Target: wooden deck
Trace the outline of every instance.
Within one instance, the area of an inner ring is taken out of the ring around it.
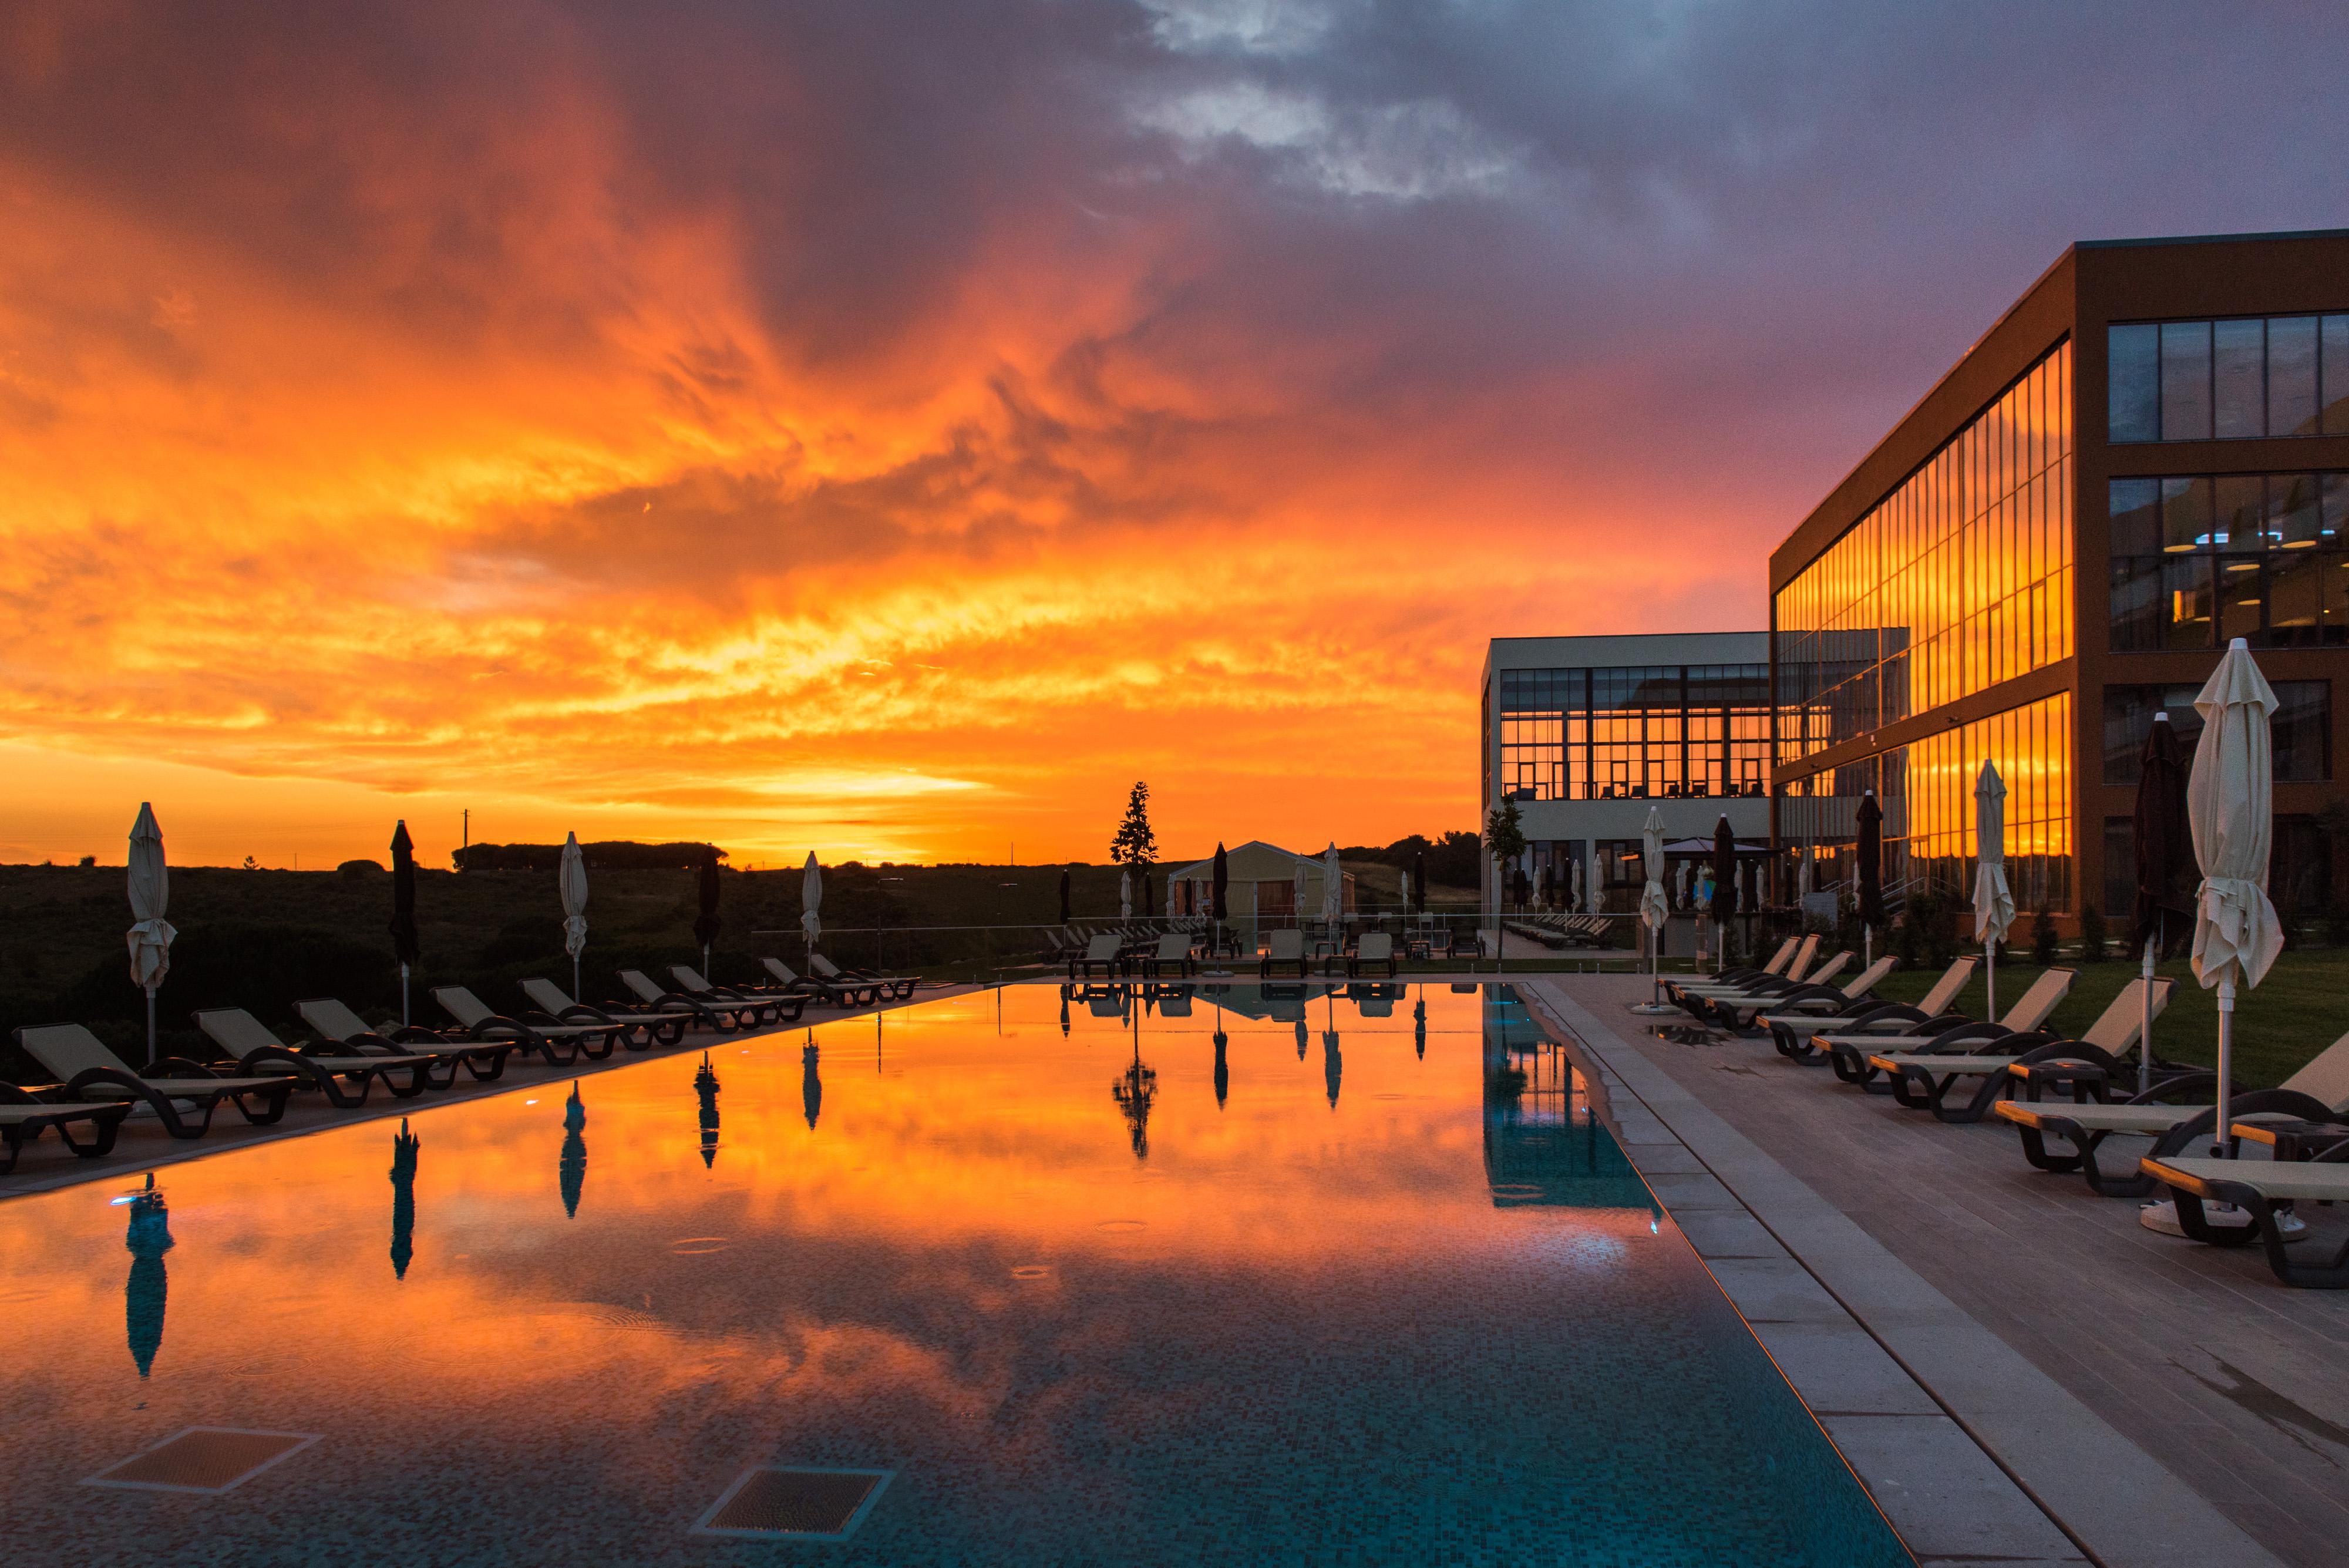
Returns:
[[[1787,1063],[1763,1038],[1691,1046],[1655,1038],[1624,1008],[1649,994],[1639,977],[1563,975],[1544,978],[1602,1020],[1684,1090],[1851,1219],[1886,1249],[2285,1562],[2315,1565],[2349,1562],[2349,1293],[2297,1291],[2276,1282],[2258,1249],[2211,1250],[2143,1229],[2134,1202],[2096,1198],[2080,1179],[2033,1171],[2005,1123],[1950,1127],[1839,1083],[1827,1069]],[[2337,1246],[2345,1222],[2338,1210],[2311,1210],[2312,1246]]]

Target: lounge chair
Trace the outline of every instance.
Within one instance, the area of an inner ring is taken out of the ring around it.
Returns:
[[[697,1021],[725,1033],[750,1028],[779,1016],[768,1005],[781,1000],[778,992],[763,998],[752,998],[711,988],[698,992],[665,988],[639,970],[623,970],[617,972],[624,984],[650,1010],[689,1012]]]
[[[42,1130],[54,1127],[60,1140],[76,1155],[85,1158],[98,1158],[112,1151],[122,1121],[133,1107],[129,1100],[114,1100],[72,1103],[44,1103],[15,1085],[0,1083],[0,1150],[5,1150],[5,1163],[0,1165],[0,1176],[14,1171],[23,1147],[35,1140]],[[89,1142],[78,1141],[68,1129],[77,1123],[90,1123],[93,1132]]]
[[[1899,1027],[1888,1035],[1884,1029],[1873,1026],[1814,1035],[1812,1044],[1826,1051],[1829,1064],[1840,1080],[1884,1092],[1873,1083],[1880,1071],[1869,1058],[1884,1051],[1907,1052],[1956,1051],[1967,1044],[1986,1042],[2005,1034],[2037,1031],[2069,990],[2077,971],[2067,969],[2046,970],[1999,1021],[1977,1023],[1971,1020],[1941,1018]]]
[[[1397,975],[1399,971],[1392,936],[1385,931],[1364,932],[1357,940],[1354,950],[1347,957],[1346,969],[1349,977],[1359,977],[1373,967],[1381,965],[1389,978]]]
[[[1186,977],[1195,974],[1197,964],[1194,957],[1191,939],[1186,934],[1167,934],[1160,938],[1155,949],[1143,961],[1144,973],[1149,978],[1161,978],[1171,965],[1176,976]]]
[[[1841,992],[1832,984],[1853,961],[1855,955],[1847,950],[1838,952],[1805,981],[1778,980],[1753,982],[1752,989],[1741,992],[1707,994],[1692,998],[1686,1006],[1701,1019],[1708,1018],[1741,1033],[1762,1010],[1790,1005],[1795,998],[1827,998],[1846,1001],[1867,991],[1898,961],[1888,957],[1862,972],[1866,982],[1859,992]]]
[[[1914,1045],[1871,1053],[1866,1060],[1870,1072],[1885,1074],[1889,1090],[1904,1108],[1928,1110],[1945,1122],[1978,1122],[2013,1081],[2006,1071],[2011,1065],[2066,1055],[2079,1045],[2038,1028],[2076,979],[2075,970],[2045,970],[2002,1022],[1958,1024]],[[2094,1025],[2109,1039],[2136,1036],[2141,1002],[2136,992],[2127,987]],[[1982,1079],[1971,1098],[1952,1108],[1948,1096],[1961,1079]],[[2166,1005],[2168,989],[2164,985],[2156,1006]],[[2116,1022],[2126,1002],[2127,1021]]]
[[[1070,980],[1081,981],[1094,978],[1097,970],[1102,979],[1116,979],[1123,968],[1121,940],[1115,933],[1104,932],[1093,935],[1089,940],[1085,951],[1070,960]]]
[[[1872,990],[1900,963],[1896,955],[1887,955],[1873,961],[1850,981],[1839,986],[1826,981],[1804,983],[1773,996],[1769,1002],[1748,1008],[1733,1001],[1716,999],[1711,1003],[1718,1021],[1740,1033],[1763,1021],[1761,1013],[1765,1007],[1772,1015],[1786,1018],[1850,1018],[1876,1004]]]
[[[1307,955],[1305,932],[1299,928],[1280,928],[1269,933],[1265,951],[1259,961],[1259,978],[1271,979],[1277,966],[1287,965],[1294,967],[1297,977],[1301,980],[1306,977],[1309,961]]]
[[[806,996],[830,1006],[843,1008],[869,1005],[877,998],[872,987],[853,982],[841,986],[812,977],[802,977],[777,958],[766,957],[761,961],[777,982],[774,990],[780,994]]]
[[[2279,1210],[2299,1200],[2332,1204],[2349,1202],[2349,1144],[2342,1144],[2314,1160],[2296,1161],[2228,1159],[2172,1156],[2142,1159],[2142,1172],[2172,1192],[2180,1229],[2192,1240],[2221,1246],[2244,1245],[2255,1237],[2263,1243],[2271,1269],[2281,1282],[2301,1288],[2349,1289],[2349,1242],[2323,1262],[2294,1257],[2278,1220]],[[2203,1208],[2211,1201],[2249,1211],[2253,1226],[2213,1224]]]
[[[1842,1014],[1816,1016],[1774,1012],[1756,1020],[1770,1029],[1775,1049],[1792,1060],[1806,1061],[1815,1054],[1814,1038],[1820,1033],[1850,1034],[1875,1032],[1889,1034],[1909,1032],[1938,1020],[1946,1024],[1962,1022],[1946,1012],[1979,965],[1980,957],[1965,956],[1955,961],[1917,1005],[1867,1001],[1864,996]]]
[[[1684,1003],[1686,999],[1695,994],[1735,992],[1761,981],[1785,977],[1800,981],[1821,940],[1816,932],[1798,939],[1787,939],[1767,964],[1759,969],[1730,969],[1711,976],[1692,977],[1685,981],[1665,980],[1665,995],[1675,1003]]]
[[[355,1053],[376,1056],[440,1054],[460,1060],[476,1081],[495,1081],[502,1076],[510,1055],[521,1046],[518,1041],[457,1039],[418,1026],[401,1026],[388,1037],[367,1024],[357,1013],[337,999],[323,998],[296,1002],[295,1010],[305,1024],[324,1041]]]
[[[2207,1145],[2215,1130],[2215,1107],[2207,1098],[2217,1084],[2215,1073],[2168,1078],[2145,1095],[2117,1103],[2064,1104],[2010,1099],[1998,1104],[1994,1114],[2017,1127],[2026,1159],[2036,1168],[2059,1174],[2080,1170],[2093,1191],[2109,1197],[2143,1198],[2157,1185],[2137,1160],[2117,1175],[2099,1168],[2099,1147],[2110,1137],[2147,1137],[2157,1140],[2148,1157],[2158,1158],[2182,1154],[2199,1141]],[[2345,1033],[2273,1090],[2247,1090],[2230,1100],[2230,1120],[2264,1115],[2317,1120],[2349,1114],[2349,1033]],[[2045,1141],[2052,1137],[2069,1141],[2075,1153],[2052,1153]],[[2201,1096],[2194,1103],[2166,1103],[2171,1096],[2190,1092]]]
[[[722,986],[710,981],[688,964],[671,964],[670,974],[688,997],[694,1000],[753,1005],[759,1009],[752,1021],[759,1023],[796,1023],[803,1013],[808,999],[804,993],[787,992],[779,989],[760,990]]]
[[[621,1044],[632,1051],[650,1050],[655,1045],[669,1046],[679,1044],[695,1015],[686,1009],[659,1010],[613,1003],[599,1007],[577,1002],[554,982],[541,976],[522,980],[521,988],[536,1011],[522,1015],[527,1023],[605,1025],[619,1029]]]
[[[554,1065],[573,1065],[583,1054],[595,1061],[608,1058],[616,1047],[620,1030],[603,1024],[531,1024],[493,1012],[465,986],[433,987],[430,994],[471,1039],[509,1039]]]
[[[288,1068],[338,1108],[354,1108],[364,1104],[378,1081],[397,1098],[414,1098],[429,1087],[448,1087],[459,1067],[455,1058],[440,1054],[379,1056],[316,1044],[305,1049],[291,1048],[248,1012],[238,1008],[198,1010],[192,1018],[203,1033],[243,1075],[254,1075],[265,1069]]]
[[[119,1100],[146,1104],[172,1137],[191,1139],[202,1136],[222,1101],[233,1101],[247,1122],[264,1126],[279,1121],[300,1079],[285,1071],[228,1077],[185,1058],[162,1058],[140,1073],[133,1070],[86,1028],[77,1023],[19,1027],[13,1032],[17,1044],[62,1085],[66,1100],[82,1103]]]
[[[809,958],[810,969],[816,977],[837,985],[854,983],[872,986],[880,994],[894,1000],[904,1000],[909,997],[920,983],[918,977],[902,976],[885,976],[864,970],[843,970],[833,964],[825,954],[814,953]]]

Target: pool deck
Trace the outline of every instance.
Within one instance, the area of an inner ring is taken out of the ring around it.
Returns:
[[[639,1051],[618,1048],[608,1058],[554,1066],[516,1052],[500,1079],[481,1083],[460,1072],[452,1086],[401,1100],[377,1087],[362,1107],[335,1108],[315,1093],[295,1096],[279,1122],[263,1127],[247,1124],[233,1105],[222,1105],[205,1137],[172,1139],[153,1118],[136,1113],[126,1120],[113,1152],[101,1158],[72,1158],[51,1132],[26,1145],[13,1173],[0,1177],[0,1199],[94,1181],[111,1180],[221,1152],[384,1118],[418,1114],[440,1106],[514,1092],[538,1092],[652,1059],[688,1054],[874,1015],[981,989],[960,984],[922,989],[907,1001],[847,1010],[812,1006],[799,1022],[726,1033],[695,1029],[678,1045]]]
[[[1520,992],[1595,1060],[1628,1153],[1921,1559],[1965,1561],[1962,1541],[1915,1532],[1914,1474],[1938,1439],[1897,1397],[1900,1385],[1839,1326],[1854,1323],[1889,1363],[2070,1539],[2070,1560],[2122,1565],[2337,1563],[2349,1524],[2349,1296],[2279,1285],[2258,1251],[2204,1248],[2143,1230],[2133,1202],[2094,1197],[2080,1179],[2033,1171],[2005,1123],[1948,1126],[1778,1056],[1763,1039],[1682,1046],[1649,1034],[1629,1007],[1650,992],[1639,976],[1564,975],[1519,981]],[[1952,1490],[1920,1514],[1943,1532],[1999,1501]],[[1969,1549],[1978,1559],[2026,1556],[2028,1522],[2003,1515],[2013,1545]],[[2319,1212],[2313,1245],[2337,1244],[2338,1220]]]

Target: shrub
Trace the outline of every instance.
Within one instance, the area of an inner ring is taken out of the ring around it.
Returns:
[[[2033,961],[2043,966],[2052,965],[2058,956],[2059,934],[2050,909],[2044,902],[2034,912],[2032,931],[2032,953]]]
[[[2092,963],[2104,961],[2108,956],[2108,933],[2104,916],[2096,905],[2092,903],[2083,906],[2080,917],[2080,957],[2083,962]]]

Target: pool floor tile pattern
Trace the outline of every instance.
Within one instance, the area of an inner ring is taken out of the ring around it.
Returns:
[[[852,1535],[891,1478],[890,1470],[770,1466],[745,1471],[695,1527],[698,1534],[758,1538],[842,1541]]]
[[[313,1435],[194,1426],[96,1475],[84,1483],[94,1486],[213,1494],[223,1493],[318,1439]]]

